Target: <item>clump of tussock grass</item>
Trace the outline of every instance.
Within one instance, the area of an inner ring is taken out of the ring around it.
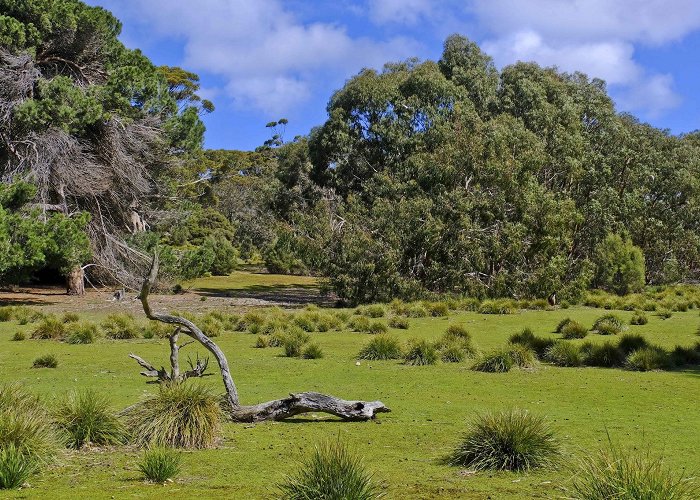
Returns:
[[[537,365],[537,356],[534,350],[529,346],[521,344],[511,344],[507,347],[507,351],[515,366],[528,369],[533,368]]]
[[[557,325],[554,331],[554,333],[561,333],[564,327],[573,321],[571,318],[567,317],[567,318],[562,319]]]
[[[368,328],[367,333],[374,334],[388,333],[388,328],[386,324],[380,321],[374,321],[372,322],[371,322]]]
[[[592,329],[602,335],[615,335],[621,333],[625,326],[623,321],[617,316],[613,314],[605,314],[595,320],[594,324]]]
[[[638,311],[635,311],[630,320],[630,324],[633,325],[644,325],[648,323],[648,318],[644,312],[640,310],[636,310]]]
[[[658,346],[647,346],[634,351],[628,355],[625,361],[625,367],[630,370],[641,371],[661,370],[670,367],[670,358],[668,353],[662,348]]]
[[[388,326],[392,328],[399,329],[409,329],[409,323],[408,319],[400,316],[391,316],[388,321]]]
[[[331,500],[342,499],[367,500],[379,497],[380,490],[373,481],[371,473],[367,471],[359,457],[348,450],[346,446],[338,440],[326,442],[316,447],[310,457],[303,462],[295,474],[287,477],[278,487],[282,497],[291,500]]]
[[[26,334],[22,331],[17,330],[13,335],[11,339],[13,341],[22,341],[26,339]]]
[[[312,332],[316,331],[316,323],[315,319],[316,314],[307,312],[296,315],[293,320],[293,323],[304,331],[307,332]]]
[[[36,458],[21,451],[11,443],[9,445],[0,449],[0,489],[13,489],[21,487],[38,468],[38,466]]]
[[[324,357],[323,352],[319,344],[315,343],[311,343],[306,345],[301,353],[301,357],[305,359],[319,359]]]
[[[585,343],[581,345],[581,349],[586,365],[600,367],[615,367],[620,366],[624,363],[625,357],[623,352],[612,342],[607,341],[601,344]]]
[[[178,452],[171,448],[160,446],[155,446],[145,450],[143,455],[138,465],[139,470],[142,474],[145,480],[155,483],[163,483],[177,475],[180,470],[181,456]]]
[[[700,342],[697,342],[694,346],[686,347],[676,346],[670,354],[671,363],[676,366],[695,365],[700,365]]]
[[[450,363],[457,363],[461,362],[465,359],[466,355],[464,351],[457,342],[452,344],[444,345],[439,350],[440,358],[443,362]]]
[[[126,431],[121,421],[116,414],[110,407],[108,399],[91,390],[86,390],[79,392],[73,392],[67,395],[60,403],[56,409],[55,416],[59,428],[63,429],[69,437],[68,442],[69,447],[78,449],[87,444],[104,445],[115,445],[124,442],[126,437]]]
[[[502,373],[510,371],[514,364],[514,362],[508,349],[499,349],[497,350],[485,353],[478,357],[470,369],[477,371],[491,373]]]
[[[568,367],[577,367],[583,365],[584,361],[584,358],[579,347],[574,343],[566,341],[557,341],[548,349],[545,355],[545,359],[557,366]]]
[[[156,321],[149,321],[142,327],[142,332],[143,338],[148,339],[161,339],[170,337],[175,331],[175,326],[167,324],[162,322]]]
[[[386,316],[386,309],[384,305],[380,304],[370,304],[372,305],[360,306],[355,310],[355,314],[365,316],[371,318],[380,318]]]
[[[0,309],[0,322],[8,322],[14,319],[14,306],[1,306]]]
[[[252,328],[257,328],[262,327],[266,320],[266,316],[257,311],[252,310],[247,312],[243,315],[235,326],[234,331],[243,331],[250,330],[253,325],[258,325]]]
[[[507,299],[500,299],[496,300],[486,300],[481,303],[477,311],[482,314],[499,314],[497,315],[515,314],[518,312],[517,305],[513,300]]]
[[[438,357],[438,352],[434,344],[425,340],[419,339],[413,339],[409,341],[404,358],[404,364],[416,366],[431,365],[436,364]]]
[[[66,330],[66,324],[54,315],[50,315],[43,318],[32,332],[31,337],[35,339],[40,339],[61,340],[65,336]]]
[[[68,325],[66,330],[65,341],[69,344],[87,344],[94,343],[99,335],[98,327],[94,323],[88,322],[75,322]]]
[[[300,328],[296,327],[297,328],[291,328],[281,336],[281,345],[284,350],[285,357],[297,357],[301,356],[303,348],[310,341],[310,336]]]
[[[552,467],[556,465],[560,455],[560,447],[548,422],[543,417],[535,416],[524,410],[514,409],[513,410],[479,415],[472,421],[462,441],[447,460],[452,465],[472,468],[478,470],[494,470],[527,471],[532,469]]]
[[[33,361],[32,368],[57,368],[59,361],[55,354],[49,353],[51,354],[46,354],[38,357]]]
[[[697,479],[684,477],[684,474],[676,474],[664,465],[663,458],[651,455],[648,451],[644,453],[622,450],[611,445],[609,450],[602,450],[596,455],[582,460],[572,486],[574,498],[586,500],[640,500],[692,500],[700,497],[700,491]]]
[[[206,314],[208,315],[203,316],[199,322],[198,326],[207,337],[214,338],[220,336],[224,331],[224,324],[217,317],[210,314]]]
[[[186,382],[182,383],[161,384],[157,393],[148,396],[124,411],[127,426],[135,443],[142,446],[163,446],[200,449],[212,447],[217,438],[222,418],[222,411],[219,404],[219,397],[211,392],[206,386]]]
[[[140,330],[133,316],[128,313],[115,313],[107,316],[101,323],[101,327],[106,337],[111,339],[118,340],[134,339],[140,337]]]
[[[65,312],[62,317],[61,320],[65,323],[72,323],[77,322],[81,319],[80,318],[78,314],[73,312]]]
[[[370,321],[367,317],[363,316],[356,316],[349,320],[348,325],[349,329],[355,332],[369,332],[370,325]]]
[[[671,318],[673,314],[671,310],[667,309],[659,309],[657,312],[657,316],[664,320]]]
[[[420,303],[415,303],[408,306],[405,312],[405,315],[411,318],[422,318],[427,317],[431,314],[424,305]]]
[[[520,344],[525,345],[533,349],[539,358],[543,358],[546,352],[554,343],[554,339],[539,337],[536,336],[530,328],[525,328],[519,332],[510,336],[508,341],[513,344]]]
[[[430,316],[435,317],[447,317],[449,314],[449,307],[447,303],[439,301],[441,302],[426,302],[424,305],[428,312]]]
[[[358,359],[375,360],[383,360],[398,359],[402,358],[404,354],[400,343],[398,339],[392,335],[388,334],[378,334],[363,346],[358,355]]]
[[[347,323],[351,316],[351,315],[348,311],[340,310],[332,313],[333,315],[337,320],[339,325],[342,327],[343,324]]]
[[[636,334],[623,334],[620,338],[617,345],[618,348],[625,356],[636,350],[644,348],[649,346],[648,342],[642,335]]]
[[[478,351],[471,341],[471,336],[464,326],[452,324],[448,327],[442,337],[437,341],[436,346],[439,349],[442,360],[446,362],[459,362],[463,360],[467,357],[472,357],[476,356]]]
[[[561,331],[563,339],[577,339],[584,338],[588,335],[588,330],[585,326],[578,322],[574,321],[569,321],[566,325],[562,327]]]
[[[255,348],[266,348],[270,347],[270,335],[259,335],[256,340],[256,342],[254,345]]]

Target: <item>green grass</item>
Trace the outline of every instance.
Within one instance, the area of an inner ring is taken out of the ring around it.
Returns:
[[[310,362],[280,356],[280,349],[255,349],[256,337],[245,333],[224,333],[215,340],[227,355],[243,404],[253,404],[284,397],[290,392],[313,390],[348,399],[382,400],[393,412],[379,415],[380,424],[356,422],[335,424],[336,418],[317,413],[298,417],[295,421],[249,425],[221,422],[219,447],[183,453],[177,484],[167,490],[169,498],[270,498],[272,486],[296,471],[296,460],[312,453],[315,444],[339,434],[352,450],[362,450],[365,464],[386,487],[387,498],[555,498],[567,495],[562,488],[571,488],[571,473],[565,470],[536,469],[524,476],[501,472],[463,477],[458,470],[441,462],[463,434],[468,415],[518,407],[547,416],[556,428],[566,450],[575,453],[598,450],[609,430],[613,441],[664,452],[667,466],[675,471],[698,469],[697,433],[700,423],[695,398],[700,376],[697,368],[645,372],[587,367],[557,367],[543,362],[536,371],[516,370],[497,375],[469,370],[469,361],[413,367],[396,360],[364,361],[356,367],[357,354],[372,337],[344,330],[340,332],[311,333],[311,339],[323,348],[324,358]],[[138,403],[143,394],[157,392],[157,386],[148,385],[128,353],[135,352],[159,367],[168,363],[168,341],[156,338],[125,341],[101,339],[92,344],[74,345],[48,340],[10,341],[16,330],[30,334],[35,324],[20,325],[13,319],[0,325],[0,382],[15,381],[43,397],[47,406],[54,407],[64,392],[89,388],[109,395],[115,410]],[[2,493],[11,497],[66,499],[81,498],[152,497],[155,487],[144,484],[136,467],[142,452],[122,446],[108,452],[87,450],[68,454],[30,480],[31,490]],[[530,310],[504,315],[458,311],[444,317],[409,318],[410,330],[390,330],[403,346],[411,336],[435,343],[452,323],[465,326],[480,349],[486,352],[506,346],[510,335],[529,326],[537,337],[553,341],[561,337],[552,332],[565,316],[589,326],[603,311],[575,305],[566,310]],[[694,346],[700,321],[697,310],[688,310],[664,320],[650,313],[648,323],[629,330],[670,351],[677,345]],[[55,352],[61,363],[57,370],[32,370],[32,359],[46,352]],[[218,394],[223,391],[214,359],[210,363],[211,376],[200,381]],[[570,341],[579,346],[586,341],[596,346],[611,338],[590,333],[586,339]],[[101,323],[105,312],[86,312],[80,319]],[[183,360],[204,350],[193,344],[182,350]],[[627,325],[634,311],[615,311]]]
[[[120,420],[110,407],[109,401],[105,395],[98,394],[93,390],[88,389],[80,392],[73,392],[69,394],[57,406],[55,417],[59,427],[64,430],[69,437],[68,446],[74,448],[80,448],[87,444],[102,445],[114,445],[124,442],[127,435],[125,428]]]
[[[153,447],[145,451],[141,460],[138,464],[139,469],[147,481],[158,483],[163,483],[177,475],[180,470],[181,454],[173,449],[164,447]]]

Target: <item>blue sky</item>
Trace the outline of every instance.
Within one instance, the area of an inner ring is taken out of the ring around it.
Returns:
[[[700,129],[700,0],[217,0],[88,0],[88,4],[104,6],[123,22],[122,41],[131,48],[139,48],[156,63],[181,66],[201,75],[202,95],[215,103],[217,110],[206,118],[206,148],[253,149],[270,137],[265,123],[285,116],[289,120],[285,140],[304,133],[325,120],[327,99],[349,78],[365,67],[381,68],[384,63],[414,57],[439,60],[444,39],[451,33],[460,33],[475,41],[493,57],[499,68],[522,59],[568,71],[578,70],[605,79],[619,111],[629,111],[643,120],[677,134]]]

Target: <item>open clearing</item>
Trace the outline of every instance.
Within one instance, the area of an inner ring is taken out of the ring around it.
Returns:
[[[542,363],[534,370],[515,369],[503,374],[471,372],[470,362],[407,367],[398,361],[356,361],[357,352],[371,338],[367,333],[330,332],[310,334],[324,351],[323,359],[309,360],[282,357],[280,348],[254,349],[255,334],[227,332],[215,339],[227,356],[244,405],[278,398],[295,391],[317,391],[348,399],[380,400],[393,410],[372,422],[348,423],[320,413],[282,422],[253,425],[226,423],[217,449],[184,452],[182,472],[173,483],[165,486],[144,484],[135,464],[142,451],[128,447],[64,451],[55,464],[30,479],[31,488],[2,493],[10,498],[151,498],[164,495],[173,498],[273,498],[276,484],[295,470],[298,462],[321,440],[339,436],[361,455],[390,498],[565,498],[574,472],[565,463],[559,470],[525,473],[473,473],[445,465],[441,461],[454,447],[474,413],[518,407],[549,418],[563,444],[568,464],[606,445],[609,436],[614,443],[665,454],[667,464],[677,470],[700,470],[698,398],[700,394],[700,369],[641,372],[602,368],[561,368]],[[167,363],[168,347],[166,339],[100,340],[96,344],[73,345],[47,340],[10,341],[16,331],[30,333],[35,326],[12,322],[0,323],[0,382],[19,382],[44,397],[48,405],[72,389],[89,388],[108,394],[115,408],[125,408],[156,387],[147,383],[128,354],[134,352],[158,365]],[[539,336],[557,338],[553,331],[561,319],[569,317],[590,326],[605,310],[576,306],[566,310],[544,311],[525,310],[513,315],[487,315],[470,312],[451,312],[448,318],[411,318],[409,330],[390,330],[401,339],[416,337],[435,340],[453,323],[465,324],[480,350],[485,351],[505,345],[510,335],[528,326]],[[152,305],[156,308],[205,311],[224,307],[229,313],[255,305],[255,294],[287,290],[319,296],[314,281],[236,273],[231,279],[212,278],[197,282],[189,293],[173,296],[152,295]],[[81,310],[81,318],[99,320],[115,310],[132,311],[139,318],[138,301],[111,302],[108,294],[92,292],[86,302],[55,294],[3,294],[3,302],[12,299],[46,311]],[[698,311],[694,309],[663,319],[650,312],[648,325],[628,327],[661,347],[689,346],[697,341]],[[54,353],[60,361],[57,369],[32,369],[32,360],[45,353]],[[200,381],[222,391],[220,378],[212,375]],[[191,346],[182,351],[183,357],[205,354],[201,347]],[[585,340],[599,343],[610,338],[591,333]],[[628,323],[633,312],[614,311]]]

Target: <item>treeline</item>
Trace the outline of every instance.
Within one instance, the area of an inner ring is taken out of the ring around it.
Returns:
[[[198,76],[178,68],[156,67],[139,52],[126,49],[117,41],[120,25],[108,12],[71,0],[29,0],[20,3],[0,0],[0,174],[8,185],[23,181],[35,185],[33,200],[0,203],[0,245],[23,241],[17,224],[2,226],[3,212],[19,219],[65,217],[90,240],[91,256],[76,254],[70,263],[55,256],[31,267],[86,268],[93,277],[129,282],[158,244],[166,270],[176,277],[229,273],[241,259],[265,264],[271,272],[316,273],[328,278],[328,286],[341,298],[353,303],[446,294],[486,297],[544,297],[553,292],[574,301],[590,286],[622,293],[639,290],[644,285],[698,280],[700,271],[700,132],[677,137],[616,111],[603,81],[522,62],[497,70],[490,57],[463,36],[449,36],[439,62],[412,60],[386,65],[382,71],[363,70],[330,98],[326,123],[304,136],[284,143],[285,120],[269,123],[273,137],[254,152],[201,150],[204,128],[198,115],[214,108],[198,97]],[[18,260],[0,262],[0,282],[27,276]]]

